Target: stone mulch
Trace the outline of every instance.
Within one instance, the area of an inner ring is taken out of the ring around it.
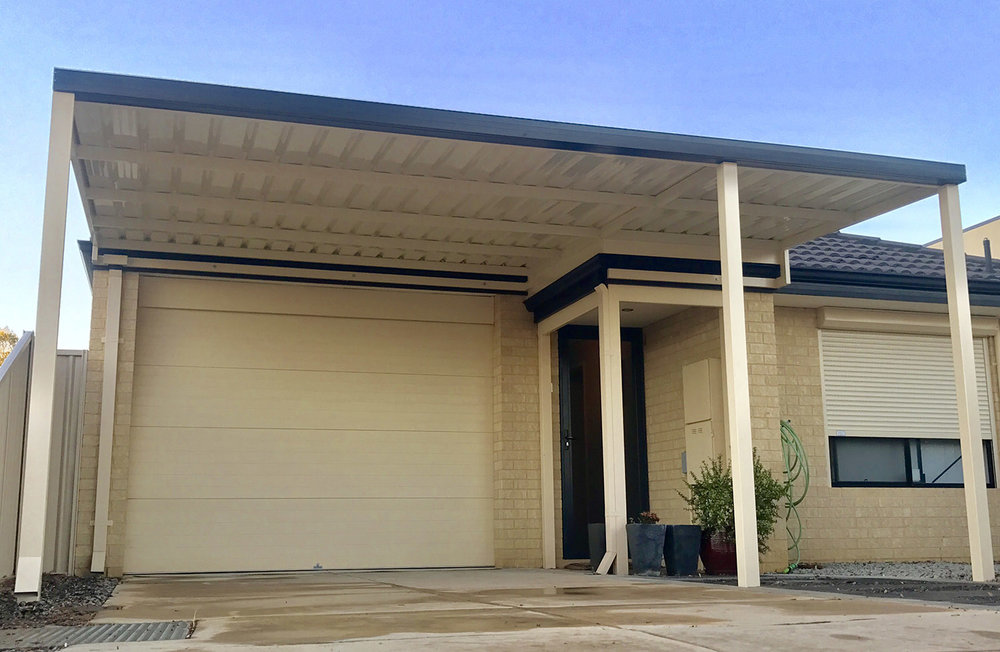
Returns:
[[[42,599],[36,602],[18,603],[13,593],[14,578],[0,581],[0,629],[38,627],[51,624],[64,625],[74,625],[88,622],[112,594],[119,580],[102,576],[78,577],[56,574],[43,575]]]

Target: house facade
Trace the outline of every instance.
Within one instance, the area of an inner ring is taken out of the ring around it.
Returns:
[[[669,522],[689,522],[678,492],[702,459],[719,453],[733,462],[741,585],[755,585],[759,571],[786,567],[788,542],[780,526],[766,555],[758,558],[750,465],[752,448],[777,475],[785,469],[779,421],[792,421],[813,469],[799,544],[805,560],[972,558],[979,579],[992,559],[995,505],[996,336],[1000,286],[976,266],[932,251],[913,268],[908,246],[835,234],[840,228],[938,194],[946,239],[959,252],[958,165],[764,144],[533,121],[58,69],[55,84],[53,138],[23,503],[45,507],[31,481],[42,482],[46,434],[32,414],[45,414],[45,366],[58,318],[58,277],[45,279],[47,256],[61,255],[59,176],[71,161],[93,237],[81,246],[94,297],[79,472],[75,559],[76,572],[143,573],[433,567],[551,567],[586,557],[587,524],[606,523],[605,572],[627,572],[624,523],[647,507]],[[34,538],[45,531],[24,508],[17,591],[36,592]]]
[[[991,244],[995,242],[1000,242],[1000,216],[996,216],[962,230],[962,237],[966,253],[973,256],[988,256],[984,250],[986,246],[984,241],[988,240]],[[927,243],[928,247],[939,249],[943,247],[941,238]]]

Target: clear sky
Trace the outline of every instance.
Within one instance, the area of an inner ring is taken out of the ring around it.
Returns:
[[[545,119],[833,148],[964,163],[970,180],[961,187],[964,223],[971,226],[1000,212],[1000,0],[919,1],[665,2],[366,1],[172,2],[11,2],[0,3],[0,322],[19,332],[34,326],[52,69],[61,67],[150,76]],[[62,348],[87,348],[90,292],[75,244],[67,247],[60,342]],[[932,199],[852,228],[852,232],[921,243],[941,236],[936,201]],[[75,184],[71,191],[67,242],[89,237]]]

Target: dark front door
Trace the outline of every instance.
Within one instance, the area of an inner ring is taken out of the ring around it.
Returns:
[[[588,523],[604,522],[602,434],[598,330],[593,327],[569,326],[559,330],[559,363],[563,545],[563,557],[567,559],[582,559],[589,557],[587,529]],[[622,350],[625,448],[626,458],[626,499],[629,517],[648,509],[648,471],[646,455],[642,337],[640,329],[622,329]]]

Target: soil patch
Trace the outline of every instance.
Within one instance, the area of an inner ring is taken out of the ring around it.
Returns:
[[[802,590],[899,599],[909,599],[975,605],[1000,609],[1000,583],[993,582],[987,583],[879,578],[845,577],[797,577],[793,575],[762,575],[761,586],[797,590]],[[737,585],[736,578],[706,578],[695,581],[733,585]]]
[[[38,627],[51,624],[62,625],[76,625],[88,622],[112,594],[119,580],[102,576],[80,577],[46,573],[43,577],[41,601],[18,603],[13,593],[14,578],[0,581],[0,629]]]

